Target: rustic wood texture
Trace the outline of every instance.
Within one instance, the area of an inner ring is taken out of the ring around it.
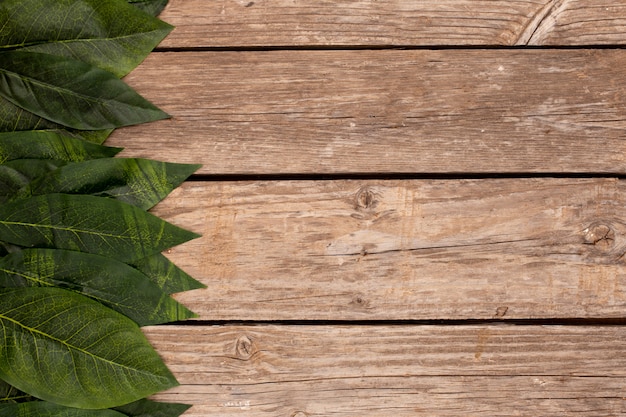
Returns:
[[[626,49],[626,0],[429,0],[419,1],[171,0],[161,17],[177,28],[125,81],[174,117],[169,120],[117,130],[107,144],[127,148],[121,155],[204,164],[194,182],[185,183],[152,212],[204,236],[168,251],[167,256],[208,287],[174,296],[200,314],[199,321],[178,325],[143,328],[182,384],[153,398],[194,404],[184,417],[457,416],[613,416],[626,414],[623,388],[626,381],[625,326],[607,325],[623,322],[626,300],[625,181],[610,177],[626,174]],[[584,174],[589,178],[548,178],[553,174]],[[539,326],[556,320],[587,325]],[[527,45],[543,48],[500,48]]]
[[[153,211],[160,217],[202,234],[202,238],[173,249],[167,255],[190,274],[204,282],[209,288],[178,295],[179,299],[206,320],[334,320],[586,318],[623,318],[626,305],[626,272],[624,268],[626,225],[623,220],[625,183],[614,179],[543,179],[520,179],[365,181],[303,181],[187,183]]]
[[[169,120],[116,130],[108,144],[127,148],[121,155],[164,158],[172,161],[204,164],[200,174],[464,173],[559,172],[626,173],[624,130],[626,126],[626,50],[447,50],[441,51],[312,51],[154,53],[126,81],[174,117]]]
[[[507,0],[498,1],[450,0],[407,1],[403,0],[363,1],[326,1],[307,2],[288,0],[226,0],[216,1],[194,0],[172,0],[160,17],[176,26],[176,30],[160,46],[170,48],[218,47],[222,48],[243,47],[288,46],[308,47],[315,46],[427,46],[450,45],[589,45],[626,44],[626,0],[537,0],[533,1]]]
[[[479,415],[517,416],[557,415],[606,416],[620,415],[626,412],[623,390],[626,374],[625,327],[502,326],[483,325],[479,326],[293,326],[149,327],[146,332],[182,384],[178,387],[154,397],[165,401],[191,401],[195,406],[184,416],[283,416],[287,417],[340,416],[458,416]]]

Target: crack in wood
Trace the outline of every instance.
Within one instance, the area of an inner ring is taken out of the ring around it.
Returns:
[[[540,35],[550,30],[549,27],[553,27],[556,20],[556,16],[563,10],[568,2],[567,0],[551,0],[535,13],[535,15],[531,17],[527,24],[523,27],[519,36],[513,45],[522,46],[540,44],[538,39]]]
[[[403,252],[412,252],[429,250],[448,249],[471,247],[485,246],[505,244],[527,242],[541,240],[537,238],[527,238],[525,239],[519,239],[502,241],[488,242],[474,243],[451,245],[431,246],[417,247],[399,248],[380,250],[366,250],[364,249],[357,252],[335,253],[325,254],[316,256],[357,256],[379,255],[383,254]]]

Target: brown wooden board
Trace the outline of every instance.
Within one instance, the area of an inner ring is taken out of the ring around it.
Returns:
[[[176,296],[205,320],[349,320],[543,318],[622,318],[626,309],[626,272],[624,268],[626,225],[623,220],[625,203],[625,183],[614,179],[532,179],[352,181],[189,182],[153,210],[161,217],[204,236],[167,252],[173,261],[209,287]]]
[[[108,144],[127,148],[121,155],[160,158],[172,161],[204,164],[200,174],[466,173],[561,172],[625,173],[626,85],[626,50],[466,50],[456,51],[315,51],[155,53],[126,79],[135,88],[174,117],[168,120],[116,130]]]
[[[626,44],[626,0],[503,0],[481,1],[472,0],[370,1],[320,1],[310,2],[287,0],[234,0],[230,1],[172,0],[161,16],[177,28],[160,46],[170,48],[218,47],[223,48],[244,47],[291,46],[303,47],[322,46],[428,46],[451,45],[591,45]]]
[[[182,385],[157,395],[153,399],[194,404],[184,417],[459,416],[613,416],[626,414],[625,327],[626,298],[625,182],[614,177],[626,174],[626,29],[626,0],[431,0],[417,1],[171,0],[160,17],[177,28],[125,81],[173,116],[168,120],[116,130],[107,144],[127,148],[121,155],[202,164],[200,175],[173,192],[153,213],[204,236],[168,251],[165,255],[208,287],[174,296],[200,315],[196,321],[143,329]]]
[[[626,412],[623,389],[626,380],[625,327],[502,326],[496,325],[464,326],[172,326],[147,328],[146,332],[182,385],[154,398],[169,401],[185,401],[195,404],[185,416],[283,416],[287,417],[340,416],[465,416],[471,415],[528,416],[547,415],[613,416]]]

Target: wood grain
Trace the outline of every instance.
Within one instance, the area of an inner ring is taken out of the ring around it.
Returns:
[[[170,48],[219,47],[219,48],[289,46],[305,47],[320,46],[346,47],[365,46],[514,45],[601,45],[626,43],[626,0],[537,0],[533,1],[511,0],[478,1],[472,0],[433,0],[408,2],[400,0],[367,1],[331,0],[311,2],[287,0],[226,0],[216,1],[194,0],[172,0],[160,17],[177,28],[160,46]]]
[[[204,164],[201,174],[403,173],[527,173],[581,172],[626,174],[624,130],[626,126],[626,50],[449,50],[441,51],[312,51],[156,53],[127,78],[128,83],[174,117],[169,120],[116,130],[108,144],[127,148],[122,155]]]
[[[146,332],[182,385],[155,397],[161,400],[190,402],[195,405],[184,416],[283,416],[287,417],[344,416],[461,416],[577,415],[588,416],[619,415],[626,411],[626,403],[623,398],[626,363],[624,340],[626,331],[623,327],[484,326],[172,326],[147,328]]]
[[[155,215],[201,234],[201,238],[168,251],[169,258],[207,285],[207,289],[180,294],[176,297],[206,320],[392,320],[402,319],[623,318],[626,305],[626,275],[623,256],[626,251],[625,183],[614,179],[541,179],[358,181],[194,182],[184,184],[154,210]]]

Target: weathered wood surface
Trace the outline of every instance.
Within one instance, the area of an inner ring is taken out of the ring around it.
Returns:
[[[199,314],[201,322],[144,329],[183,385],[154,398],[195,404],[184,416],[310,417],[315,416],[612,416],[626,413],[623,388],[626,381],[625,326],[513,326],[506,319],[594,319],[585,323],[621,323],[626,305],[625,181],[608,177],[626,174],[626,50],[596,46],[626,46],[626,0],[449,0],[403,1],[171,0],[161,17],[178,27],[126,81],[174,118],[116,131],[107,144],[126,147],[122,155],[204,164],[200,174],[228,177],[187,183],[154,209],[154,213],[204,236],[168,252],[169,257],[209,287],[175,296]],[[438,174],[474,177],[466,180],[385,180],[387,174]],[[596,178],[477,178],[477,175],[583,173]],[[330,180],[236,181],[262,174],[282,178],[281,174],[322,175]],[[435,324],[419,326],[405,320],[458,320],[466,325]],[[467,319],[502,319],[502,324],[473,325]],[[302,320],[302,325],[264,325],[273,321]],[[585,48],[493,48],[525,45]],[[372,180],[338,180],[363,173]],[[243,320],[257,325],[234,325]]]
[[[623,220],[626,184],[614,179],[534,179],[349,181],[189,182],[156,208],[154,213],[174,223],[202,234],[202,238],[170,250],[169,258],[207,285],[208,289],[181,294],[177,297],[206,320],[350,320],[544,318],[622,318],[626,309],[626,272],[624,268],[626,245],[626,224]]]
[[[168,401],[190,400],[196,405],[184,416],[270,416],[274,417],[353,416],[458,416],[479,415],[517,416],[558,415],[603,416],[621,415],[626,411],[623,390],[626,373],[626,359],[623,342],[626,337],[625,327],[515,326],[482,325],[478,326],[239,326],[152,327],[145,330],[182,385],[154,398]]]
[[[206,174],[466,173],[559,172],[626,173],[624,132],[626,127],[626,50],[455,50],[433,51],[313,51],[154,53],[126,81],[174,117],[169,120],[117,130],[108,144],[126,147],[125,156],[158,157],[173,161],[205,164],[200,172]]]
[[[160,46],[168,48],[298,46],[408,46],[469,45],[587,45],[626,44],[626,0],[538,0],[532,1],[510,0],[481,1],[469,0],[433,0],[407,1],[403,0],[357,1],[344,0],[307,2],[288,0],[225,0],[217,1],[195,0],[172,0],[161,17],[176,26],[176,30]]]

